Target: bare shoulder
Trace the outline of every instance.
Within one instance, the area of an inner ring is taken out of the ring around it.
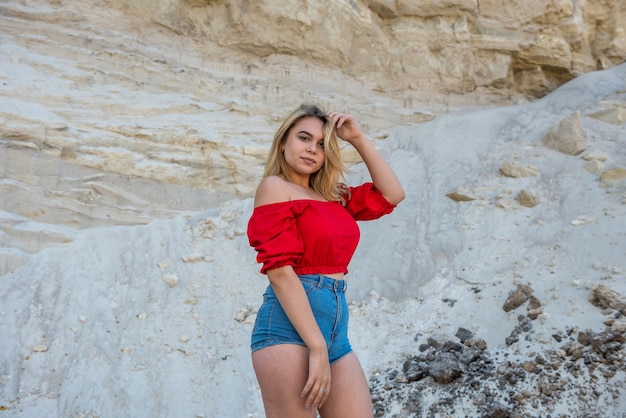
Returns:
[[[268,176],[262,180],[256,190],[255,197],[254,206],[257,207],[269,204],[290,201],[290,190],[289,183],[283,179],[277,176]]]

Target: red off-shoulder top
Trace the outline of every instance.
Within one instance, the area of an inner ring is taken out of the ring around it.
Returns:
[[[255,208],[248,224],[248,237],[250,245],[257,250],[257,262],[262,263],[261,273],[288,265],[292,265],[296,274],[319,274],[348,273],[347,267],[356,249],[361,234],[355,221],[376,219],[393,211],[395,207],[374,187],[373,183],[366,183],[357,187],[349,187],[350,192],[345,207],[339,202],[331,202],[303,199],[274,203]]]

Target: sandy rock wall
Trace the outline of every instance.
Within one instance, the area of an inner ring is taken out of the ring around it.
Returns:
[[[539,97],[578,75],[593,70],[614,66],[626,59],[626,4],[619,0],[574,1],[570,0],[508,0],[504,1],[484,0],[411,1],[373,0],[322,2],[307,0],[274,1],[223,0],[219,1],[183,0],[159,1],[157,7],[149,0],[115,0],[114,4],[143,14],[183,35],[210,41],[261,57],[276,55],[297,56],[305,61],[340,69],[348,75],[373,83],[382,91],[406,94],[406,90],[431,93],[458,94],[478,93],[498,96],[519,93],[532,97]]]
[[[461,106],[507,104],[539,97],[578,74],[622,62],[626,56],[625,24],[626,8],[623,1],[393,1],[231,0],[9,0],[0,2],[0,238],[0,273],[11,270],[40,250],[72,241],[77,228],[135,224],[209,207],[232,197],[250,197],[257,183],[273,131],[285,113],[298,104],[309,101],[354,114],[374,141],[385,140],[391,127],[418,124]],[[358,162],[358,157],[346,150],[348,162]]]

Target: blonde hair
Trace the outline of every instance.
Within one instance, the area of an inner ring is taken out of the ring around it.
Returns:
[[[273,176],[280,176],[290,181],[291,169],[287,163],[280,147],[285,143],[291,128],[301,119],[307,117],[313,117],[323,121],[323,134],[325,159],[322,167],[310,176],[309,185],[313,190],[329,201],[339,201],[345,204],[346,185],[343,183],[344,175],[348,171],[341,159],[339,144],[339,140],[332,123],[326,112],[316,105],[303,104],[290,113],[276,132],[274,138],[265,167],[264,177]]]

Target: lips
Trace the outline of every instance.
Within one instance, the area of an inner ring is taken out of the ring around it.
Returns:
[[[316,161],[313,159],[305,157],[301,157],[301,159],[307,163],[312,165],[316,164]]]

